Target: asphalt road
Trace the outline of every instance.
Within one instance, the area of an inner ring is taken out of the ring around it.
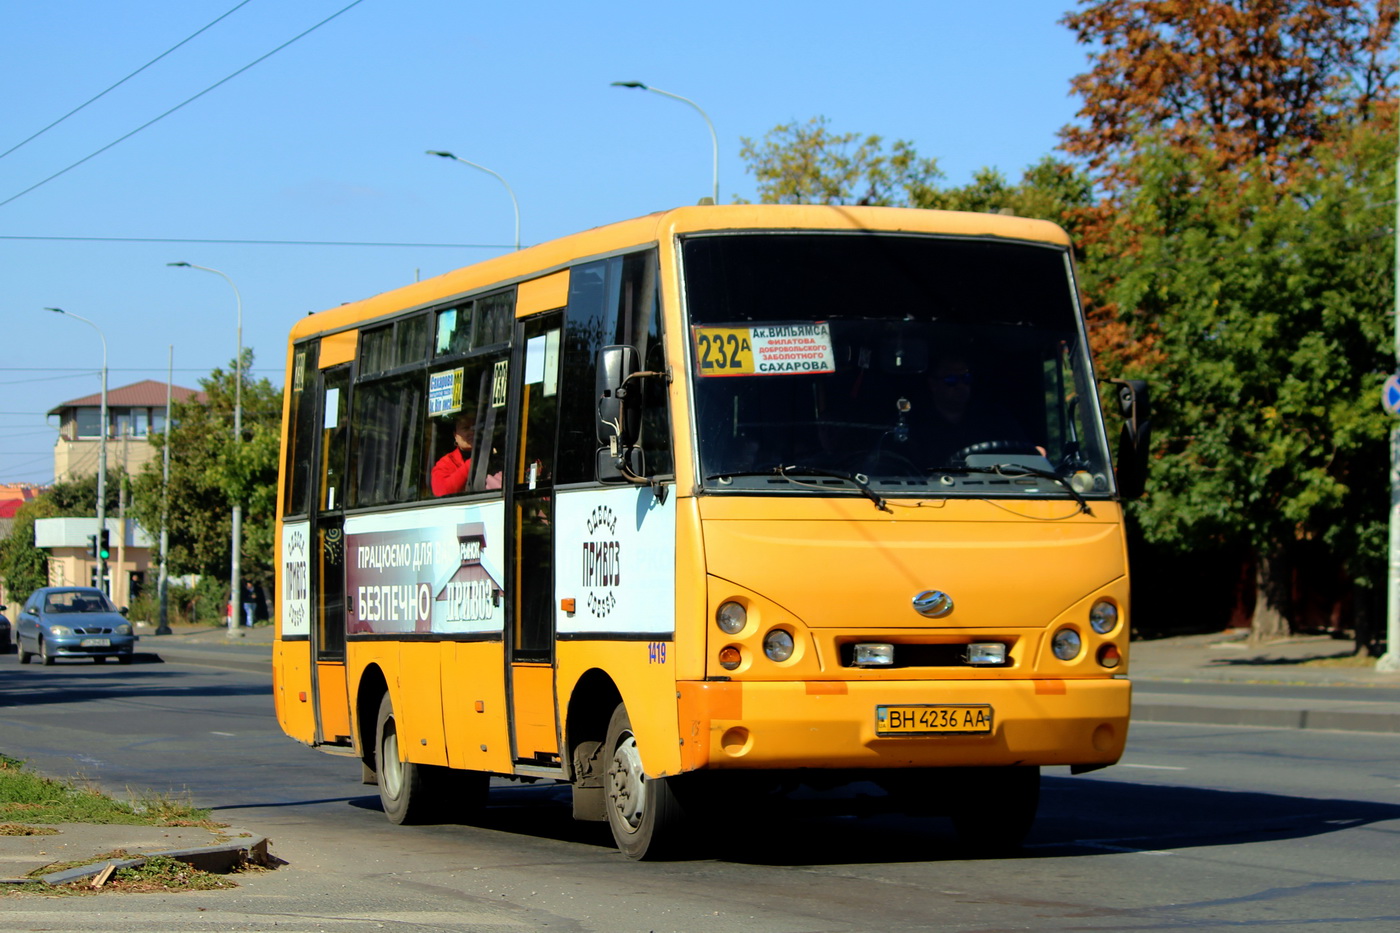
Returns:
[[[21,666],[0,657],[0,750],[51,774],[82,774],[110,792],[184,792],[228,822],[271,837],[273,853],[289,862],[276,871],[240,876],[237,891],[54,899],[10,897],[0,908],[0,928],[63,930],[375,930],[754,931],[1234,930],[1238,928],[1385,931],[1400,929],[1400,736],[1162,724],[1135,724],[1122,765],[1074,778],[1064,769],[1046,769],[1041,816],[1024,855],[1014,859],[967,859],[943,821],[883,815],[855,818],[824,815],[819,798],[782,812],[737,801],[711,833],[719,843],[717,858],[662,864],[627,863],[612,848],[604,826],[571,822],[565,792],[553,786],[501,784],[478,826],[393,827],[380,814],[374,789],[360,785],[358,763],[302,747],[282,735],[273,718],[267,675],[179,664]]]

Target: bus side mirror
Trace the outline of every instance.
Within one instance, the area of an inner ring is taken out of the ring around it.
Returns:
[[[1120,494],[1124,499],[1139,498],[1144,493],[1148,470],[1150,431],[1150,407],[1148,387],[1144,380],[1108,380],[1117,387],[1117,400],[1123,423],[1120,433],[1117,455],[1117,482]]]
[[[640,415],[640,386],[636,384],[628,385],[628,381],[638,370],[637,350],[629,345],[604,346],[599,352],[596,366],[597,434],[598,443],[608,448],[615,458],[621,455],[621,450],[635,445],[639,435]]]

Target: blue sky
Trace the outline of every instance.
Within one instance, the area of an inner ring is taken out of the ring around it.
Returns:
[[[234,358],[237,333],[233,290],[217,275],[165,265],[181,260],[220,270],[235,282],[243,300],[243,343],[256,352],[255,373],[280,384],[287,332],[298,317],[472,263],[509,249],[515,230],[506,188],[488,174],[423,153],[441,148],[493,169],[508,181],[520,204],[522,242],[532,243],[700,199],[712,189],[710,134],[694,109],[659,95],[609,86],[634,79],[692,99],[710,116],[718,136],[721,199],[755,196],[738,151],[778,124],[827,116],[832,128],[910,140],[957,185],[986,164],[1013,178],[1052,150],[1077,108],[1068,81],[1086,68],[1085,50],[1058,21],[1073,0],[715,1],[704,4],[592,2],[473,3],[466,0],[364,0],[274,55],[133,136],[20,197],[15,195],[110,144],[348,6],[345,0],[134,0],[48,0],[0,5],[0,152],[9,149],[232,9],[228,17],[101,99],[0,160],[0,215],[0,319],[8,342],[0,356],[0,482],[50,482],[56,426],[44,413],[63,401],[98,391],[102,346],[93,328],[42,309],[57,306],[91,319],[108,339],[109,387],[165,377],[172,345],[176,384],[189,386]],[[137,239],[467,244],[467,248],[133,242]]]

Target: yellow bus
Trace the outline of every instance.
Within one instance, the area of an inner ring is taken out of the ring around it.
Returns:
[[[575,819],[604,821],[628,858],[681,856],[721,830],[696,816],[750,802],[770,787],[872,782],[896,808],[949,813],[960,837],[983,846],[1017,847],[1036,816],[1041,765],[1090,771],[1120,758],[1129,719],[1129,592],[1122,501],[1141,490],[1147,423],[1145,388],[1129,381],[1103,391],[1124,413],[1115,472],[1065,233],[1052,223],[998,215],[859,207],[739,205],[679,208],[565,237],[301,319],[290,334],[284,407],[274,687],[278,720],[290,737],[358,760],[394,823],[453,820],[485,803],[491,776],[569,783]]]

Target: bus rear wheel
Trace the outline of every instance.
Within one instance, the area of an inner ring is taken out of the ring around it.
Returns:
[[[605,746],[605,765],[604,784],[606,817],[616,845],[627,858],[638,860],[670,858],[680,848],[684,830],[684,812],[668,778],[648,778],[643,771],[640,750],[625,707],[620,704],[611,716]]]
[[[386,693],[381,700],[375,734],[375,761],[379,793],[384,812],[391,822],[397,824],[422,823],[427,815],[429,795],[421,766],[401,759],[397,722],[390,696]]]
[[[418,824],[432,822],[466,822],[478,816],[487,802],[490,774],[402,761],[396,718],[390,697],[386,692],[381,701],[375,733],[375,768],[382,807],[389,820],[396,824]]]

